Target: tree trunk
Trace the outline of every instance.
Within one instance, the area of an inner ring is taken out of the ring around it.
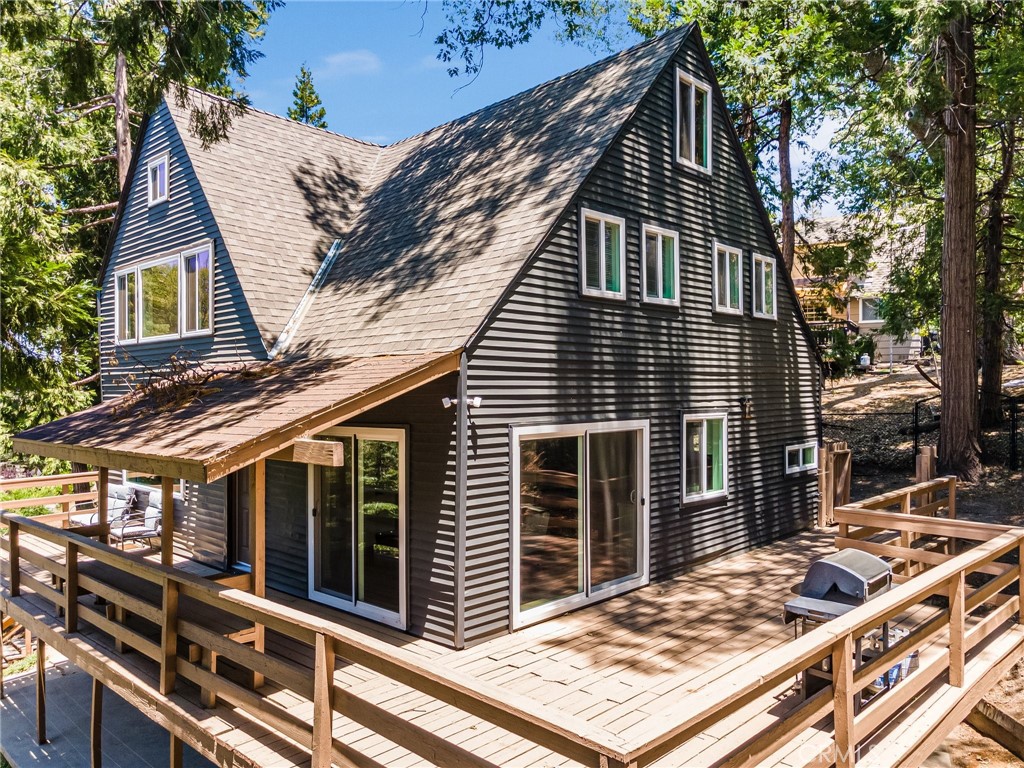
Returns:
[[[780,179],[781,216],[780,229],[782,255],[786,272],[791,274],[794,262],[795,238],[794,196],[791,159],[791,133],[793,109],[792,102],[788,97],[781,101],[779,109],[780,115],[778,145],[778,159]]]
[[[117,158],[119,190],[123,190],[127,182],[128,173],[131,157],[129,110],[127,102],[127,83],[126,60],[123,53],[118,52],[115,65],[115,88],[114,95],[116,138],[116,144],[115,153]]]
[[[1004,300],[1000,290],[1002,261],[1005,230],[1005,200],[1013,175],[1016,144],[1016,123],[1011,120],[1000,132],[1001,170],[991,189],[983,242],[984,266],[983,276],[984,286],[981,309],[982,319],[980,419],[982,426],[993,426],[1002,422],[1002,379],[1005,329]]]
[[[940,470],[971,482],[981,475],[977,389],[976,298],[976,157],[975,60],[972,22],[966,15],[951,20],[942,40],[946,67],[946,79],[952,101],[945,111],[945,137],[944,222],[942,264],[942,382],[940,435]]]

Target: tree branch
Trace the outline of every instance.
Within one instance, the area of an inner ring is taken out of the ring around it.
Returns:
[[[115,210],[120,204],[116,201],[108,203],[70,209],[59,209],[53,213],[63,215],[74,215],[96,213],[112,210]]]

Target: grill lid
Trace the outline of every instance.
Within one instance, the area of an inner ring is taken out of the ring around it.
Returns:
[[[888,590],[891,584],[891,566],[880,558],[860,550],[845,549],[815,561],[809,568],[800,591],[802,597],[850,602],[863,602]]]

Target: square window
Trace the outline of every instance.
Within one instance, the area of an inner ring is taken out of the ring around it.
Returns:
[[[860,300],[860,322],[865,323],[881,323],[883,320],[880,313],[878,297],[862,297]]]
[[[677,133],[675,153],[677,161],[707,172],[711,171],[711,141],[712,129],[711,106],[711,90],[708,84],[699,82],[677,69],[676,110]]]
[[[716,311],[733,314],[742,314],[741,286],[742,278],[740,251],[720,244],[716,244],[714,254],[713,268],[714,292],[714,307]]]
[[[608,298],[625,299],[625,221],[620,218],[582,209],[581,214],[581,229],[583,233],[580,244],[581,290],[584,295]]]
[[[175,256],[143,267],[139,269],[141,332],[141,339],[178,335],[179,258]]]
[[[678,306],[679,300],[678,233],[644,224],[642,240],[644,251],[641,261],[643,292],[643,299],[647,302]]]
[[[151,206],[168,199],[169,195],[169,156],[165,154],[150,161],[147,167],[148,204]]]
[[[704,416],[685,416],[683,426],[683,449],[682,454],[683,502],[727,495],[728,450],[727,441],[727,418],[723,413]]]
[[[817,468],[817,444],[813,442],[789,446],[785,450],[785,470],[786,474],[792,474]]]
[[[754,254],[752,260],[753,308],[753,313],[755,317],[767,319],[776,319],[776,279],[775,260],[772,258]]]

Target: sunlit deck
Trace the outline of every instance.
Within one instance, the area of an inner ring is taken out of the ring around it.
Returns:
[[[792,626],[783,624],[781,608],[813,560],[835,550],[835,532],[805,534],[457,652],[290,596],[268,592],[266,600],[212,584],[201,577],[115,553],[58,530],[41,539],[32,523],[19,524],[20,596],[4,599],[4,610],[31,626],[31,631],[220,765],[304,765],[324,763],[324,749],[335,764],[403,766],[745,765],[829,765],[843,744],[861,744],[857,765],[887,765],[927,747],[931,734],[990,686],[1023,652],[1024,630],[1017,625],[1018,597],[996,594],[1019,579],[1020,567],[996,561],[1024,546],[1024,531],[880,512],[836,510],[842,526],[840,541],[902,550],[903,587],[794,642]],[[898,649],[860,669],[842,660],[856,638],[891,616],[913,634]],[[855,691],[916,649],[920,668],[875,705],[854,712]],[[839,668],[839,681],[805,702],[795,685],[799,671],[828,655]],[[68,632],[60,592],[46,590],[51,577],[39,568],[79,581],[76,631]],[[951,534],[982,543],[956,558],[943,552]],[[264,654],[245,643],[255,621],[268,627]],[[68,541],[79,549],[76,569],[67,569]],[[243,666],[267,677],[257,692]],[[118,608],[94,606],[99,593]],[[221,665],[211,672],[211,650],[221,655]],[[5,542],[5,573],[9,574],[9,545]],[[333,686],[320,670],[333,668]],[[333,740],[321,740],[328,724]]]

